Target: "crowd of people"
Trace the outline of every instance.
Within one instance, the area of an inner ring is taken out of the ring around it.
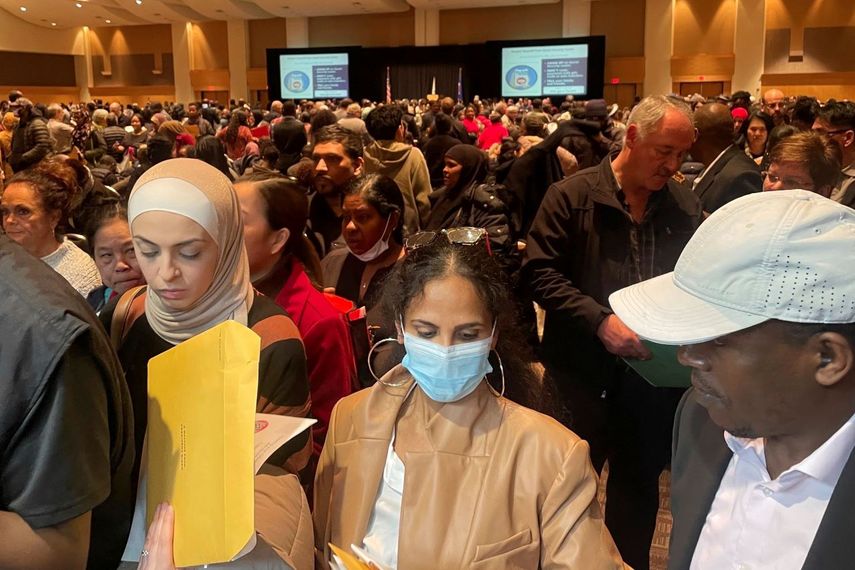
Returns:
[[[671,569],[851,567],[846,545],[855,463],[855,183],[855,102],[787,96],[773,88],[756,101],[745,91],[715,98],[651,95],[624,109],[600,99],[454,100],[450,97],[391,101],[274,101],[264,108],[239,102],[37,104],[15,90],[0,105],[0,308],[0,456],[0,567],[172,568],[172,526],[177,513],[163,504],[145,529],[148,361],[226,320],[236,320],[261,336],[256,412],[315,418],[318,423],[273,454],[255,480],[257,544],[252,553],[227,565],[236,568],[345,568],[329,546],[358,547],[381,568],[647,568],[657,518],[660,474],[672,469]],[[692,388],[656,387],[627,363],[652,358],[652,343],[680,346],[679,361],[692,369]],[[608,464],[604,513],[596,492]]]

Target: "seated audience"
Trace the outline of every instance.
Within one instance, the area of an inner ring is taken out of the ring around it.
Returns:
[[[679,345],[678,361],[692,369],[692,386],[680,403],[675,420],[671,469],[671,506],[673,525],[670,540],[669,568],[701,569],[742,567],[821,570],[851,567],[852,501],[855,478],[855,279],[855,211],[825,198],[799,189],[743,197],[727,204],[705,221],[687,244],[673,272],[620,290],[609,298],[614,312],[642,338],[656,343]]]

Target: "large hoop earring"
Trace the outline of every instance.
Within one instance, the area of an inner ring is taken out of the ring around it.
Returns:
[[[380,345],[387,342],[398,342],[396,338],[390,338],[392,337],[375,342],[372,346],[367,356],[367,365],[369,372],[376,382],[378,382],[388,387],[399,387],[407,383],[406,379],[398,383],[386,382],[382,381],[376,374],[373,369],[372,362],[372,355],[375,349]]]
[[[505,375],[501,358],[497,350],[495,349],[491,349],[491,352],[495,353],[498,362],[502,380],[502,384],[501,393],[498,393],[489,382],[487,382],[490,389],[493,394],[498,397],[503,397],[506,389]]]

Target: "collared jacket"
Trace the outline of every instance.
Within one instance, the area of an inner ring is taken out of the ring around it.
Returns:
[[[493,394],[485,382],[462,400],[442,405],[427,398],[401,365],[384,375],[383,382],[401,384],[392,388],[381,383],[342,399],[334,409],[315,482],[314,509],[316,568],[326,568],[330,543],[347,548],[353,543],[361,546],[375,503],[393,431],[396,451],[405,466],[398,549],[398,567],[404,569],[534,569],[583,568],[587,570],[624,568],[619,555],[606,527],[596,498],[597,480],[589,459],[588,444],[554,420]]]
[[[599,382],[615,373],[616,358],[607,352],[597,336],[597,330],[603,319],[611,313],[607,300],[611,293],[641,280],[632,267],[632,234],[634,222],[618,198],[619,188],[611,166],[609,156],[598,165],[581,171],[549,188],[529,231],[522,271],[522,282],[529,284],[533,299],[547,311],[542,343],[544,358],[550,366],[589,382]],[[647,248],[642,275],[644,279],[672,271],[680,254],[699,223],[700,209],[698,199],[686,185],[670,179],[663,188],[651,195],[644,222]]]

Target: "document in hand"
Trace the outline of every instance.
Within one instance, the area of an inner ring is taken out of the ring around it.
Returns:
[[[158,503],[169,502],[175,509],[174,560],[177,567],[193,566],[231,561],[254,537],[254,445],[260,338],[248,328],[234,321],[227,321],[176,346],[149,361],[147,528]]]
[[[627,363],[631,367],[649,383],[656,387],[668,387],[683,388],[691,385],[691,369],[680,364],[677,359],[677,346],[666,345],[654,343],[647,340],[642,340],[643,344],[650,350],[652,358],[648,360],[624,359]]]

